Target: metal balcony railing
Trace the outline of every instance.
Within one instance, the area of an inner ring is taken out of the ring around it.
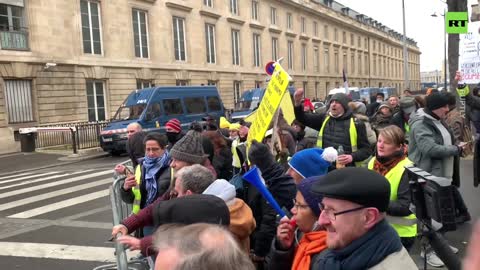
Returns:
[[[28,37],[28,31],[24,30],[20,31],[8,31],[0,30],[0,47],[1,49],[10,50],[29,50]]]

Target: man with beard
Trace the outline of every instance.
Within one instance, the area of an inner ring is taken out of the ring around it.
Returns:
[[[341,92],[333,95],[330,101],[328,112],[323,114],[305,114],[302,105],[303,89],[297,89],[294,95],[295,109],[295,116],[297,120],[303,124],[319,131],[316,145],[320,148],[334,147],[336,149],[343,148],[344,153],[339,155],[336,163],[341,167],[348,166],[355,166],[356,162],[360,167],[360,163],[369,157],[371,153],[370,145],[367,138],[366,128],[364,123],[355,119],[348,105],[349,97]],[[331,166],[329,170],[333,170],[336,166]]]
[[[182,133],[181,123],[178,119],[174,118],[173,118],[166,123],[165,127],[166,131],[166,135],[168,139],[169,144],[167,149],[171,149],[175,144],[178,141],[184,136],[184,133]]]

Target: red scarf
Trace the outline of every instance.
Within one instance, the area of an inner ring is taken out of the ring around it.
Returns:
[[[326,242],[327,236],[327,231],[315,231],[304,234],[299,243],[296,252],[291,270],[309,270],[311,262],[311,256],[319,253],[327,248]]]
[[[405,149],[402,148],[401,150],[395,153],[391,156],[386,158],[380,158],[376,155],[374,162],[373,170],[384,176],[401,161],[405,159],[406,157]]]

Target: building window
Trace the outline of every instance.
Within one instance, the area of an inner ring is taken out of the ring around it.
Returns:
[[[301,33],[306,33],[306,21],[305,17],[302,17],[301,20]]]
[[[365,67],[364,70],[364,74],[368,75],[369,74],[368,67],[369,63],[368,62],[368,55],[366,54],[365,53],[364,60],[365,58],[364,63]]]
[[[0,43],[1,49],[28,50],[28,33],[26,30],[23,12],[24,12],[24,8],[22,7],[8,5],[4,4],[0,4]]]
[[[377,67],[376,64],[376,57],[374,54],[373,59],[373,75],[377,75],[376,68]]]
[[[293,70],[293,49],[294,51],[293,45],[293,41],[288,41],[287,46],[288,69]]]
[[[81,0],[81,11],[82,29],[83,45],[84,53],[89,54],[97,54],[102,55],[101,26],[101,22],[99,2],[93,1]]]
[[[302,81],[302,86],[304,90],[303,95],[304,99],[306,96],[307,88],[308,84],[305,80],[303,83]]]
[[[240,31],[236,30],[232,30],[231,37],[232,35],[232,64],[235,65],[240,65]]]
[[[205,6],[209,7],[213,7],[213,0],[203,0]]]
[[[188,86],[188,80],[176,80],[176,86]]]
[[[180,61],[186,61],[185,37],[185,21],[183,18],[177,17],[173,17],[173,28],[174,42],[174,46],[175,60]]]
[[[272,25],[276,25],[277,23],[277,12],[276,8],[272,7],[270,8],[271,14],[271,23]]]
[[[357,44],[358,48],[361,48],[361,38],[359,35],[358,38]]]
[[[343,67],[345,71],[346,73],[348,68],[347,57],[347,53],[345,52],[343,52],[343,60],[342,58],[343,63]]]
[[[319,50],[318,46],[314,46],[314,55],[313,60],[314,70],[315,72],[319,72]]]
[[[252,15],[252,19],[254,20],[258,20],[258,2],[254,0],[253,2],[252,0],[252,11],[251,9]]]
[[[230,0],[230,12],[234,15],[239,15],[238,2],[238,0]]]
[[[149,88],[154,86],[151,81],[147,80],[141,80],[137,79],[136,84],[136,89],[140,89]]]
[[[147,13],[144,11],[133,9],[132,12],[133,31],[134,37],[135,56],[141,58],[148,58],[149,53],[148,46],[148,28]]]
[[[324,25],[324,37],[327,41],[329,38],[329,32],[328,25]]]
[[[376,49],[376,42],[374,39],[373,44],[373,51],[377,50]]]
[[[334,41],[337,42],[338,42],[338,31],[335,27],[334,32]]]
[[[364,38],[364,48],[368,50],[369,49],[368,46],[368,39],[366,38]]]
[[[318,24],[315,20],[313,23],[313,33],[315,37],[318,37]]]
[[[351,55],[351,62],[349,66],[351,66],[351,73],[354,74],[355,70],[355,54],[352,50]]]
[[[306,44],[302,44],[301,50],[302,64],[302,71],[306,71],[307,69],[307,48]]]
[[[102,81],[87,81],[86,86],[87,94],[88,122],[98,121],[102,121],[106,119],[104,84]]]
[[[339,56],[338,51],[335,51],[334,54],[334,71],[337,73],[339,73]]]
[[[358,75],[361,75],[362,73],[362,56],[360,52],[358,54],[358,69],[359,67],[358,71]]]
[[[233,82],[233,86],[234,94],[233,92],[234,98],[234,102],[235,104],[239,101],[241,97],[240,93],[241,91],[240,92],[241,86],[241,82],[239,81],[235,81]]]
[[[34,122],[33,114],[32,97],[31,85],[31,81],[27,80],[5,80],[5,100],[6,110],[8,117],[8,123],[12,124],[19,123]]]
[[[263,83],[262,81],[255,81],[255,88],[261,88]]]
[[[315,82],[315,90],[314,88],[315,92],[315,99],[317,99],[318,101],[319,96],[318,98],[318,93],[320,82]]]
[[[261,64],[261,56],[260,54],[261,50],[260,35],[258,34],[253,34],[253,59],[254,65],[255,67],[259,67]]]
[[[275,61],[278,59],[278,39],[276,38],[272,38],[272,60]]]
[[[354,46],[355,42],[354,36],[353,32],[350,36],[351,46]]]
[[[293,27],[293,22],[292,15],[291,13],[287,13],[287,29],[290,29],[290,31]]]
[[[215,41],[215,26],[210,24],[205,24],[206,47],[206,51],[207,63],[216,63]]]
[[[342,36],[342,38],[343,44],[347,44],[347,36],[345,31],[343,31]]]
[[[330,68],[329,67],[330,65],[329,50],[330,49],[326,48],[324,50],[324,62],[325,72],[328,73],[330,72]]]

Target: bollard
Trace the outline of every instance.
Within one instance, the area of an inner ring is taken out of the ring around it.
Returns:
[[[77,154],[77,148],[76,139],[75,132],[73,128],[70,128],[71,133],[72,137],[72,141],[73,153],[76,154]]]

